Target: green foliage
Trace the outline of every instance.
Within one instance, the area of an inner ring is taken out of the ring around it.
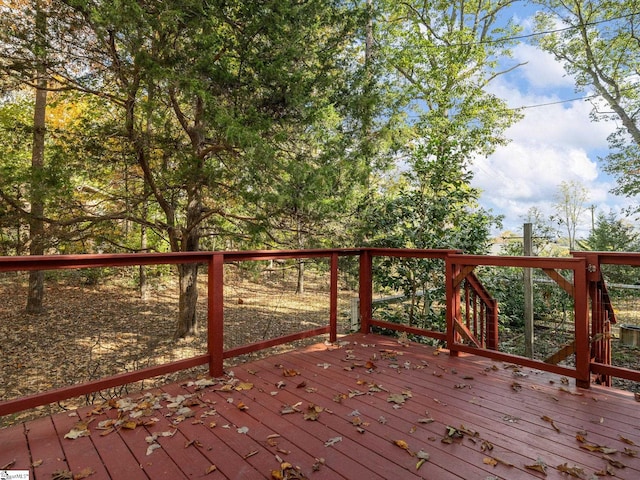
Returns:
[[[617,217],[615,213],[611,212],[607,215],[601,212],[597,217],[594,228],[587,239],[579,243],[583,249],[591,251],[607,251],[630,252],[638,251],[639,245],[639,234],[632,225]]]
[[[633,226],[623,220],[618,218],[614,212],[610,212],[609,214],[599,213],[594,228],[586,240],[579,242],[580,247],[585,250],[592,251],[598,251],[637,252],[640,248],[640,242],[639,233],[635,230]],[[602,270],[604,277],[608,282],[624,284],[636,284],[638,280],[637,268],[619,265],[603,265]]]

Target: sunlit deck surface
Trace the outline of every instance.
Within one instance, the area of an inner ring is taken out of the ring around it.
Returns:
[[[174,384],[113,404],[113,408],[85,407],[74,413],[42,418],[0,431],[0,469],[31,470],[31,479],[51,479],[54,472],[69,471],[78,478],[145,479],[219,478],[240,479],[300,478],[325,479],[464,479],[601,478],[608,473],[618,479],[640,479],[640,460],[633,452],[640,449],[640,405],[630,393],[598,387],[587,390],[576,389],[572,380],[568,386],[559,376],[471,356],[450,357],[447,352],[416,344],[404,345],[389,337],[357,334],[341,338],[338,347],[321,344],[238,366],[214,385]],[[78,421],[88,422],[88,435],[74,439],[64,438]],[[111,431],[105,419],[137,417]],[[546,475],[526,467],[546,464]],[[420,462],[421,452],[428,454],[428,461]],[[155,403],[160,409],[144,411]],[[564,468],[578,477],[560,471]]]

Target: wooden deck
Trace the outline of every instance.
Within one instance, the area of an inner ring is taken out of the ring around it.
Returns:
[[[338,479],[533,479],[600,478],[608,473],[618,479],[640,479],[640,459],[634,453],[640,449],[640,405],[630,393],[598,387],[580,391],[557,376],[471,356],[450,357],[446,352],[415,344],[403,345],[387,337],[357,334],[341,339],[339,346],[318,345],[235,367],[230,375],[217,381],[215,385],[175,384],[112,405],[44,418],[0,430],[0,469],[30,470],[30,479],[51,479],[56,472],[69,471],[78,478],[101,479],[147,479],[218,478],[241,479],[285,478]],[[88,423],[85,437],[64,438],[79,421]],[[546,475],[526,467],[546,464]],[[121,424],[110,430],[108,420],[121,418]]]

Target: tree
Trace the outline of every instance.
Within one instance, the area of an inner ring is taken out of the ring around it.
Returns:
[[[554,206],[556,213],[555,219],[559,225],[563,225],[566,229],[569,243],[569,249],[574,251],[576,244],[576,234],[581,215],[586,211],[585,203],[588,201],[588,191],[582,184],[576,181],[565,182],[564,180],[559,186],[555,198],[556,202]]]
[[[36,67],[34,72],[35,94],[31,167],[30,224],[29,232],[30,242],[30,255],[43,255],[45,251],[44,224],[44,196],[42,176],[44,167],[45,147],[47,94],[48,81],[46,68],[47,56],[47,15],[40,0],[35,1],[35,29],[33,55],[35,59]],[[30,271],[26,309],[26,313],[40,313],[43,307],[44,289],[44,271]]]
[[[376,63],[384,65],[385,73],[383,77],[389,86],[389,118],[404,120],[403,129],[395,135],[398,139],[395,158],[398,169],[391,177],[402,178],[368,217],[373,220],[370,238],[383,243],[383,232],[387,232],[390,244],[402,247],[402,240],[395,235],[405,235],[405,246],[432,248],[444,246],[467,248],[474,251],[483,250],[485,230],[473,236],[467,228],[471,224],[485,229],[495,221],[485,212],[477,210],[478,191],[469,186],[472,176],[469,166],[476,156],[490,154],[497,145],[507,142],[503,135],[506,128],[520,118],[519,113],[508,108],[504,101],[489,93],[488,86],[495,78],[518,65],[502,68],[496,58],[509,55],[509,42],[493,41],[517,32],[519,28],[499,17],[510,2],[500,1],[478,2],[382,2],[377,2],[377,17],[386,19],[375,24],[374,34]],[[378,213],[399,209],[403,211],[386,215]],[[387,221],[394,223],[386,228],[382,223]],[[464,241],[461,231],[470,234]]]
[[[537,0],[538,4],[545,8],[537,16],[537,31],[541,33],[538,39],[539,46],[552,54],[563,63],[565,69],[575,80],[578,91],[596,94],[590,97],[593,105],[592,116],[595,121],[613,119],[619,121],[619,128],[608,138],[613,151],[607,158],[606,170],[615,175],[619,186],[613,191],[632,197],[640,193],[640,182],[637,174],[640,170],[640,127],[637,122],[640,111],[640,90],[637,83],[637,74],[640,69],[640,1],[633,0]]]
[[[46,63],[62,90],[73,90],[98,106],[106,114],[91,126],[91,132],[100,132],[102,144],[78,143],[95,169],[110,170],[102,185],[88,184],[81,191],[88,197],[101,198],[97,203],[86,197],[80,220],[95,226],[124,222],[147,226],[163,236],[172,251],[198,251],[203,239],[234,235],[248,223],[259,227],[255,207],[265,185],[272,185],[289,162],[282,160],[294,138],[299,139],[329,104],[341,105],[339,93],[348,93],[345,77],[350,60],[345,52],[357,27],[353,16],[358,12],[338,1],[301,2],[293,1],[242,2],[174,0],[166,2],[123,0],[112,2],[77,0],[51,1],[48,48],[57,54]],[[196,332],[197,265],[179,265],[180,290],[179,315],[175,334],[176,338]],[[26,84],[22,66],[32,64],[26,41],[15,29],[8,29],[16,53],[4,69]],[[20,23],[28,13],[13,10],[4,22]]]
[[[587,251],[618,252],[637,252],[640,248],[640,234],[636,231],[632,225],[622,219],[618,218],[614,212],[610,212],[606,215],[600,211],[597,217],[594,228],[586,239],[579,242],[580,247]],[[603,274],[608,281],[615,283],[634,284],[637,282],[637,275],[636,268],[627,266],[613,265],[602,265]]]
[[[633,252],[638,251],[639,245],[639,234],[632,225],[622,219],[618,218],[614,212],[611,212],[607,215],[601,212],[597,216],[595,227],[588,237],[583,241],[578,242],[585,250],[594,251]]]

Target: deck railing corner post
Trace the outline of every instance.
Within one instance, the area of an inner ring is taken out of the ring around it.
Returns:
[[[331,274],[330,283],[330,337],[329,339],[332,343],[337,341],[337,321],[338,299],[338,269],[339,257],[337,251],[331,254],[330,267]]]
[[[360,312],[360,329],[361,333],[366,334],[370,332],[372,315],[372,291],[373,287],[372,282],[372,256],[370,250],[366,249],[363,249],[360,254],[359,284]]]
[[[209,375],[213,377],[223,376],[224,368],[223,364],[224,360],[224,253],[214,253],[209,257],[208,274],[208,311],[207,315],[208,327],[208,344],[209,366]]]
[[[455,349],[455,319],[459,318],[460,308],[460,288],[454,285],[454,280],[459,269],[454,260],[456,253],[446,254],[445,261],[445,274],[446,296],[446,343],[451,356],[458,356],[459,352]]]

